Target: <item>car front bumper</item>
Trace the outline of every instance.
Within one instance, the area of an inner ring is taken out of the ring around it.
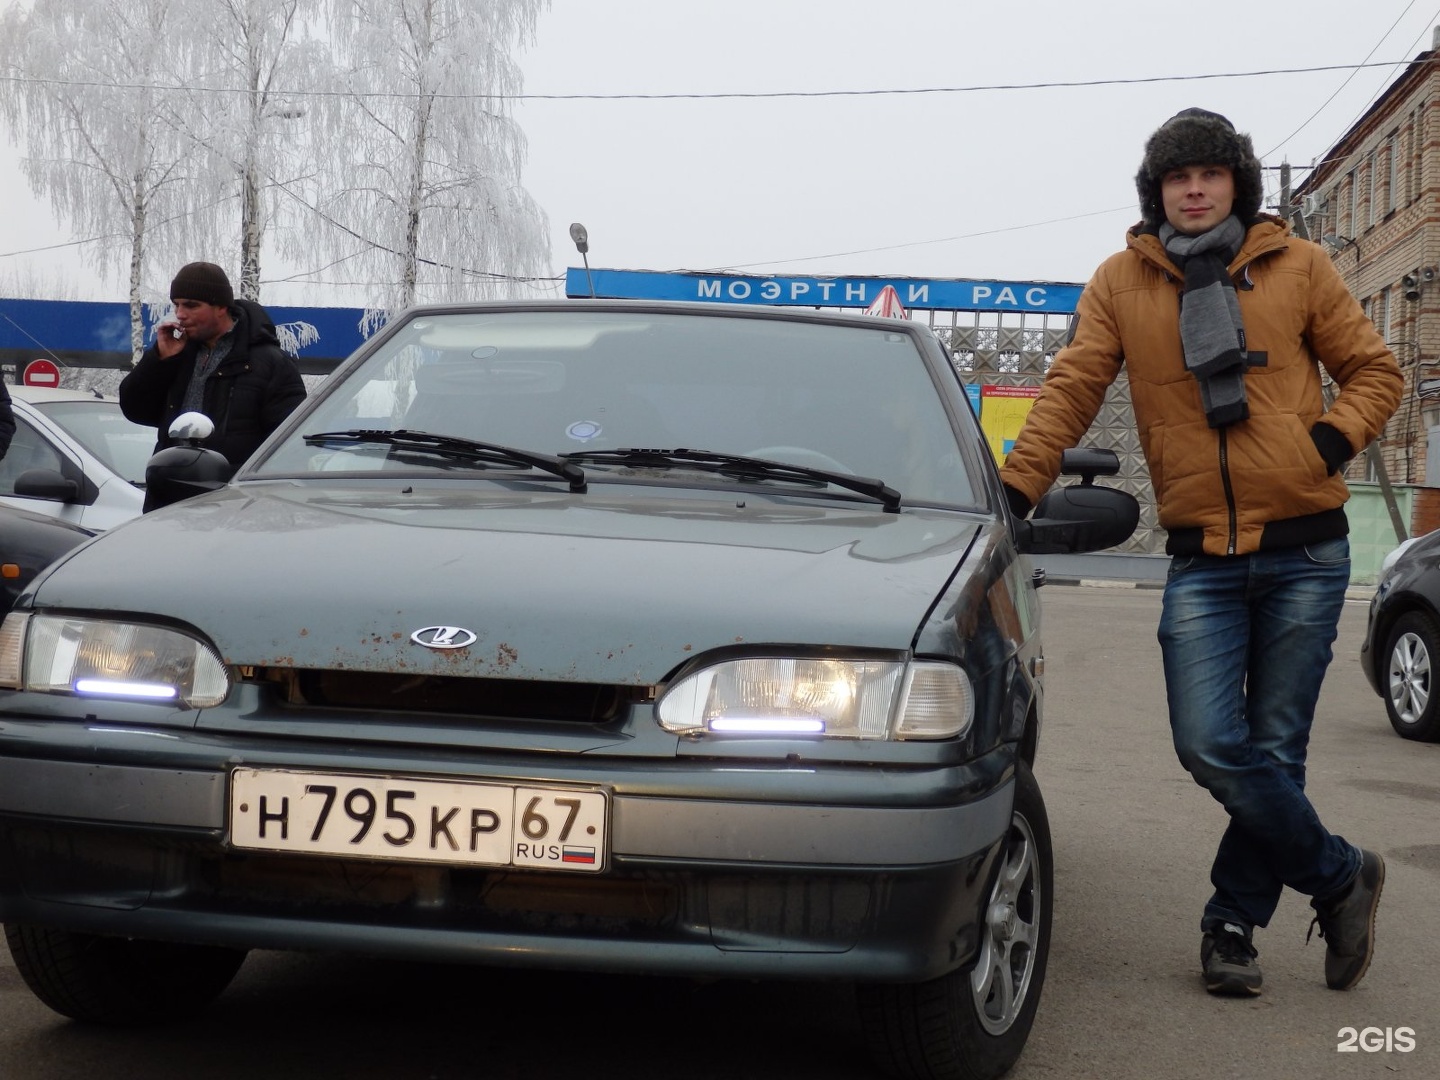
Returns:
[[[713,763],[519,755],[487,760],[483,769],[413,748],[337,761],[335,748],[301,742],[233,743],[224,737],[6,719],[0,726],[0,921],[44,924],[85,932],[262,948],[347,950],[394,957],[612,971],[729,976],[920,980],[963,966],[975,953],[996,858],[1009,826],[1013,801],[1013,750],[1001,749],[963,766],[903,770],[830,764],[718,767]],[[601,785],[610,793],[610,860],[601,874],[386,862],[234,850],[225,843],[229,770],[242,762],[253,767],[315,768]]]
[[[1377,640],[1377,624],[1381,616],[1381,602],[1384,595],[1380,590],[1370,599],[1366,629],[1359,653],[1360,664],[1367,681],[1375,692],[1383,696],[1385,692],[1376,663],[1378,652],[1383,646]]]

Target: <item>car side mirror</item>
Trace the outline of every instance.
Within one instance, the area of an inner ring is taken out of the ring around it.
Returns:
[[[146,492],[143,510],[147,512],[221,487],[228,481],[234,470],[225,456],[216,451],[201,446],[200,442],[214,431],[214,424],[208,416],[197,412],[187,412],[178,416],[169,428],[170,437],[181,441],[154,454],[147,463],[145,475]]]
[[[75,501],[79,496],[79,484],[56,470],[43,468],[28,469],[17,477],[14,484],[15,495],[61,501],[66,503]]]
[[[1113,475],[1119,472],[1119,459],[1113,450],[1087,447],[1067,449],[1062,457],[1062,474],[1081,476],[1080,483],[1053,489],[1043,496],[1029,519],[1017,522],[1017,544],[1026,554],[1066,554],[1096,551],[1120,545],[1133,534],[1139,519],[1139,502],[1128,492],[1095,484],[1095,477]]]

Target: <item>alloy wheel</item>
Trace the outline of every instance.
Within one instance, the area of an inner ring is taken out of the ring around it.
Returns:
[[[1012,821],[1005,863],[1001,868],[986,910],[980,956],[969,978],[980,1024],[992,1035],[1003,1034],[1012,1025],[1022,1009],[1031,985],[1040,936],[1041,905],[1048,900],[1042,894],[1034,834],[1027,820],[1017,812]]]
[[[1424,640],[1415,632],[1406,632],[1396,638],[1390,654],[1388,672],[1388,692],[1396,716],[1402,723],[1413,724],[1419,721],[1423,716],[1431,694],[1431,656]]]

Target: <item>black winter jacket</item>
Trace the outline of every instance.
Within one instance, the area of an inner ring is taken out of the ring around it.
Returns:
[[[8,450],[16,430],[16,422],[14,416],[11,396],[4,382],[0,379],[0,460],[4,457]]]
[[[202,411],[214,422],[215,431],[202,445],[220,451],[237,468],[304,398],[306,390],[295,360],[281,350],[273,320],[260,304],[238,298],[228,308],[235,322],[231,350],[205,384]],[[169,426],[182,410],[182,402],[196,364],[200,345],[190,341],[177,356],[164,361],[152,345],[120,384],[118,394],[123,413],[133,422],[158,428],[157,451],[175,443],[168,435]]]

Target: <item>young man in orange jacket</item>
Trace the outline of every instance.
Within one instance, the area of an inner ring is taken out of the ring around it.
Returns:
[[[1403,380],[1396,361],[1320,247],[1292,236],[1285,222],[1259,212],[1264,188],[1251,140],[1216,112],[1187,108],[1152,133],[1136,180],[1143,218],[1126,236],[1126,248],[1103,262],[1082,293],[1070,333],[1001,472],[1012,511],[1023,517],[1056,478],[1062,451],[1082,440],[1122,364],[1127,372],[1136,421],[1171,556],[1159,628],[1173,741],[1182,764],[1231,816],[1211,868],[1213,892],[1201,916],[1201,963],[1206,989],[1219,994],[1258,995],[1262,982],[1252,931],[1269,923],[1285,885],[1309,895],[1326,946],[1325,979],[1334,990],[1354,987],[1370,965],[1384,860],[1327,831],[1304,792],[1306,748],[1349,579],[1347,489],[1339,469],[1380,433],[1401,398]],[[1322,398],[1321,366],[1340,391],[1328,411]]]

